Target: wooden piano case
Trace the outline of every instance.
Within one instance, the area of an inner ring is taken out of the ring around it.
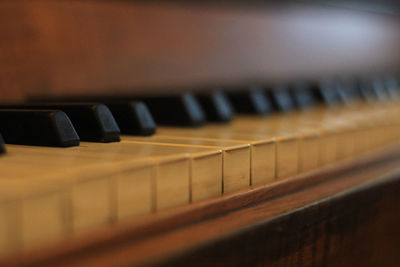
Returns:
[[[299,78],[313,78],[346,73],[370,73],[398,68],[400,60],[400,36],[399,17],[333,8],[308,6],[281,8],[276,7],[254,10],[250,8],[225,8],[195,4],[187,5],[117,1],[1,1],[0,6],[1,63],[0,84],[3,102],[20,101],[30,97],[85,95],[118,95],[169,86],[175,91],[200,88],[207,85],[230,86],[273,80],[287,80]],[[400,214],[398,210],[400,199],[399,147],[392,147],[287,179],[246,189],[226,195],[92,230],[70,238],[5,258],[0,259],[1,266],[69,265],[96,266],[125,265],[139,265],[194,266],[199,265],[268,266],[398,266],[400,261]],[[162,89],[156,89],[153,94],[163,93]],[[350,23],[350,28],[343,27],[345,22]],[[310,39],[313,33],[320,38]]]

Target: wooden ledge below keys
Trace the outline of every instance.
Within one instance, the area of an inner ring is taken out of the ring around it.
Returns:
[[[215,198],[163,211],[147,216],[107,227],[101,227],[75,237],[27,251],[23,254],[0,259],[0,265],[14,266],[33,265],[53,265],[61,262],[65,265],[86,265],[106,266],[112,264],[122,265],[184,263],[185,257],[200,263],[211,258],[200,258],[204,250],[212,257],[213,249],[222,253],[213,260],[230,260],[233,254],[244,256],[235,260],[251,260],[251,253],[236,246],[228,252],[221,249],[231,241],[252,247],[257,255],[270,261],[284,260],[298,249],[308,249],[299,243],[297,248],[278,247],[286,242],[299,242],[299,232],[309,233],[311,225],[316,224],[318,235],[304,243],[313,242],[316,250],[313,262],[320,263],[335,259],[335,252],[341,252],[339,243],[332,244],[329,251],[324,251],[325,242],[335,242],[349,232],[329,232],[323,224],[327,220],[333,220],[337,214],[346,215],[357,230],[361,229],[366,218],[360,212],[372,212],[368,220],[377,220],[386,215],[398,225],[400,220],[398,212],[393,212],[393,196],[399,204],[398,194],[393,194],[390,190],[400,192],[400,172],[398,168],[400,161],[400,144],[361,156],[357,159],[348,160],[270,184],[266,184],[234,192]],[[375,239],[347,248],[354,250],[374,245],[373,241],[377,241],[380,247],[385,240],[379,239],[379,232],[395,228],[378,228],[366,225]],[[265,253],[265,249],[273,251],[279,250],[283,252],[270,260],[271,253]],[[250,231],[256,233],[253,239],[239,238]],[[285,238],[278,243],[274,242],[280,237]],[[310,217],[307,212],[318,213]],[[387,207],[392,212],[387,215]],[[259,243],[251,243],[252,239]],[[266,238],[265,233],[270,233]]]

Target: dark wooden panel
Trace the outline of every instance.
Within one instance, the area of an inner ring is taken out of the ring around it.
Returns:
[[[0,1],[0,76],[1,100],[19,100],[30,95],[52,95],[116,94],[142,91],[147,88],[171,86],[173,91],[183,87],[194,87],[207,84],[237,85],[242,83],[270,81],[276,79],[370,72],[396,68],[400,61],[400,23],[397,17],[336,8],[305,6],[286,6],[278,7],[261,5],[255,8],[198,5],[191,3],[147,3],[131,1]]]
[[[400,202],[400,179],[391,182],[349,193],[339,197],[321,201],[281,216],[273,220],[261,224],[193,251],[161,264],[164,266],[260,266],[400,266],[400,232],[399,228],[400,216],[398,209]]]

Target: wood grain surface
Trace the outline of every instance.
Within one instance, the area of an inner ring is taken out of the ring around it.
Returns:
[[[190,3],[168,3],[125,1],[26,1],[1,1],[0,6],[0,77],[1,101],[20,101],[28,97],[39,96],[114,95],[145,92],[162,93],[167,87],[169,92],[216,86],[234,86],[300,78],[371,73],[396,69],[399,65],[400,29],[399,19],[394,16],[364,12],[355,10],[306,5],[284,6],[258,6],[254,8],[239,6],[209,5]]]

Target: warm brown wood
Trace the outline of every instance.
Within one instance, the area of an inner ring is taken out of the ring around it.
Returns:
[[[168,92],[218,85],[227,86],[326,76],[372,73],[398,69],[400,65],[400,19],[394,16],[328,7],[294,5],[281,7],[263,5],[253,8],[168,3],[141,3],[133,1],[24,1],[0,1],[0,86],[1,90],[0,101],[21,101],[29,97],[42,97],[84,95],[113,95],[142,92],[148,88],[158,88],[147,92],[163,93],[163,88],[171,87]],[[399,152],[398,147],[347,161],[269,184],[263,184],[222,196],[97,229],[1,259],[1,266],[58,265],[92,265],[101,266],[133,264],[204,265],[311,265],[350,266],[354,263],[365,266],[393,266],[399,261],[400,237],[398,229],[400,217],[396,209],[400,203]]]
[[[400,247],[400,233],[398,229],[400,218],[398,211],[400,187],[399,173],[396,179],[358,188],[305,206],[274,218],[270,221],[262,221],[258,224],[247,227],[224,238],[220,238],[210,244],[203,245],[185,253],[163,261],[158,261],[164,266],[218,266],[224,265],[247,266],[398,266],[400,259],[398,252]],[[289,202],[297,197],[302,197],[309,192],[300,192],[282,199]],[[270,204],[269,208],[274,204],[283,204],[280,200]],[[249,215],[251,211],[247,211],[244,215]],[[258,212],[263,207],[257,207]]]
[[[304,214],[315,214],[307,219],[315,218],[315,224],[321,223],[323,228],[319,230],[325,239],[328,232],[324,227],[325,219],[333,220],[343,212],[348,216],[352,215],[353,203],[364,203],[364,198],[359,198],[355,192],[363,192],[386,185],[390,188],[397,188],[399,176],[397,167],[399,163],[398,147],[376,154],[367,155],[362,158],[345,162],[275,183],[244,190],[217,198],[162,212],[137,220],[96,230],[44,248],[42,247],[24,254],[5,259],[0,263],[8,265],[53,264],[62,262],[67,265],[71,264],[98,265],[161,262],[173,260],[175,255],[180,257],[174,260],[193,259],[203,254],[196,254],[197,249],[205,245],[205,253],[220,252],[214,257],[229,261],[228,255],[240,255],[242,246],[232,247],[233,252],[227,252],[225,246],[231,240],[241,239],[240,233],[250,232],[258,235],[258,229],[262,229],[260,237],[272,230],[275,234],[268,244],[256,238],[251,244],[252,235],[243,237],[250,248],[255,245],[280,248],[278,259],[283,260],[296,251],[301,254],[300,244],[297,250],[292,247],[286,251],[286,243],[298,242],[301,234],[296,227],[285,238],[276,240],[282,231],[275,232],[282,219],[291,226],[307,222]],[[366,197],[365,204],[356,206],[363,212],[381,212],[380,201],[376,206],[369,204],[375,201]],[[243,256],[243,260],[254,260],[271,261],[270,255],[258,255],[252,259]],[[361,217],[367,223],[371,222],[371,226],[365,226],[371,231],[378,226],[374,224],[375,216],[367,218]],[[320,250],[325,243],[323,239],[313,244]],[[349,238],[358,231],[358,223],[355,231],[347,232]],[[392,225],[385,221],[379,227],[386,228]],[[400,218],[382,213],[382,217],[388,215],[390,220]],[[380,194],[379,200],[386,201],[385,195]],[[341,203],[338,208],[330,209],[336,203]],[[365,245],[362,249],[371,249],[372,247]],[[381,241],[377,235],[374,242]],[[352,197],[350,203],[346,197]],[[321,214],[329,215],[327,218]]]
[[[278,7],[261,5],[256,7],[205,5],[190,3],[149,3],[134,1],[23,1],[14,1],[1,1],[0,6],[0,87],[2,91],[0,101],[21,100],[28,96],[48,96],[95,94],[116,94],[140,92],[148,88],[161,88],[155,91],[159,93],[163,87],[171,87],[170,92],[185,87],[193,88],[205,85],[235,85],[260,82],[269,82],[276,79],[289,79],[341,74],[345,75],[395,69],[400,65],[400,22],[398,17],[339,8],[299,5]]]

